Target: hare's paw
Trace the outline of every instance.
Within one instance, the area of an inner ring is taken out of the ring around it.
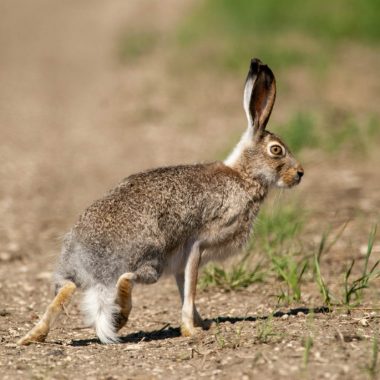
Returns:
[[[186,325],[182,323],[180,327],[181,335],[184,337],[189,337],[194,336],[199,334],[203,331],[202,327],[198,327]]]
[[[136,277],[134,273],[127,272],[120,276],[117,283],[116,287],[117,289],[116,304],[120,306],[120,312],[115,317],[115,326],[118,331],[127,323],[132,307],[132,291],[135,277]]]
[[[58,317],[60,313],[64,310],[64,306],[68,304],[70,300],[74,293],[76,286],[73,282],[67,281],[58,291],[53,301],[49,305],[41,319],[35,327],[27,334],[17,342],[20,345],[27,345],[33,342],[41,342],[45,341],[51,327]]]
[[[122,274],[119,278],[116,286],[118,287],[116,288],[123,288],[127,291],[132,289],[134,280],[135,280],[136,276],[134,273],[129,272]]]
[[[28,345],[34,342],[44,342],[47,336],[49,331],[49,326],[45,323],[41,323],[40,321],[40,323],[33,328],[33,329],[17,342],[18,345]]]

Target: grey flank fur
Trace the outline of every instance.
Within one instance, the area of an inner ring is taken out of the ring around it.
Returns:
[[[201,241],[205,258],[209,248],[215,249],[225,246],[229,249],[241,247],[248,238],[253,220],[259,210],[259,204],[267,193],[267,187],[254,179],[250,181],[245,180],[235,171],[220,162],[214,163],[161,168],[133,175],[122,181],[119,185],[93,204],[82,214],[77,223],[65,238],[63,249],[56,275],[57,288],[64,279],[72,280],[78,287],[87,288],[99,282],[107,286],[116,283],[120,275],[126,272],[135,272],[137,282],[152,283],[158,280],[173,254],[185,255],[183,247],[195,240]],[[181,267],[174,271],[181,272]]]

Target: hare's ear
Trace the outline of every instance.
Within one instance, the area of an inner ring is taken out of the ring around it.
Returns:
[[[243,102],[248,121],[248,128],[251,130],[252,136],[260,134],[264,131],[272,110],[275,101],[276,91],[275,78],[270,68],[257,59],[252,59],[245,85]]]

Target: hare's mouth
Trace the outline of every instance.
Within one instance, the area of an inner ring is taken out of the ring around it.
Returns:
[[[295,173],[290,174],[290,173],[287,174],[282,176],[276,183],[276,187],[283,188],[290,188],[299,184],[301,181],[303,174],[303,172],[298,171],[294,174]]]

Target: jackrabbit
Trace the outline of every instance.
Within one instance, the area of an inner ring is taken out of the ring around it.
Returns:
[[[132,289],[134,283],[153,284],[165,273],[175,275],[182,303],[182,316],[181,333],[186,336],[194,334],[198,328],[205,326],[194,304],[199,266],[213,259],[221,259],[242,250],[252,231],[253,222],[270,187],[282,187],[289,188],[299,183],[304,172],[281,139],[265,129],[273,107],[276,93],[275,78],[270,68],[257,59],[252,59],[244,90],[243,102],[248,121],[248,127],[237,146],[224,162],[220,162],[159,168],[132,175],[88,208],[65,238],[55,277],[55,297],[38,324],[17,343],[24,344],[45,339],[52,325],[77,288],[84,292],[84,311],[88,323],[94,325],[100,341],[104,343],[118,342],[117,331],[127,322],[132,306]]]

